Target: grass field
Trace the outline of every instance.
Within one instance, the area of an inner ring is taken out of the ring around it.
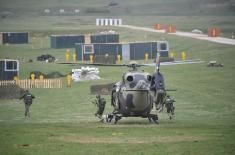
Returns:
[[[208,155],[235,154],[235,75],[234,46],[225,45],[164,34],[160,34],[116,28],[97,28],[93,26],[95,18],[103,15],[99,13],[86,15],[83,11],[81,16],[43,16],[37,13],[41,11],[40,7],[59,8],[61,6],[71,8],[73,3],[77,3],[73,0],[67,2],[56,0],[48,2],[44,1],[31,1],[26,8],[26,0],[18,1],[9,0],[5,2],[0,0],[1,10],[15,10],[19,15],[1,20],[0,25],[0,31],[30,31],[30,43],[26,45],[0,45],[0,58],[10,57],[20,60],[20,79],[28,78],[31,71],[38,70],[47,73],[55,70],[65,74],[69,73],[75,66],[40,63],[36,61],[36,57],[42,54],[52,54],[61,61],[65,61],[65,49],[58,50],[50,48],[49,35],[53,33],[60,34],[66,33],[87,34],[112,29],[119,33],[121,41],[167,40],[170,44],[170,50],[175,52],[175,57],[179,61],[181,51],[186,51],[189,59],[195,59],[199,58],[205,61],[216,60],[224,64],[224,68],[207,68],[205,63],[200,64],[169,66],[162,66],[161,71],[164,75],[167,88],[173,88],[178,90],[169,94],[176,100],[176,118],[171,122],[165,113],[159,114],[159,125],[149,124],[148,119],[136,118],[124,118],[115,125],[101,124],[94,116],[96,108],[91,102],[95,98],[89,91],[91,85],[99,83],[109,83],[119,81],[126,67],[99,67],[102,80],[96,81],[88,81],[73,83],[72,88],[67,88],[63,77],[65,87],[61,89],[34,89],[30,90],[36,97],[30,110],[32,117],[24,120],[24,106],[22,101],[16,100],[0,100],[0,155],[50,154],[55,155],[62,154],[137,154],[141,155],[145,154]],[[176,25],[184,30],[192,30],[196,24],[201,29],[217,23],[227,31],[227,35],[234,31],[234,21],[233,11],[227,10],[222,16],[214,16],[205,11],[193,13],[189,16],[180,15],[174,16],[162,15],[157,19],[157,11],[152,13],[139,11],[139,12],[132,11],[128,14],[117,13],[113,12],[114,16],[122,17],[129,23],[135,25],[149,26],[159,20],[166,23],[171,19]],[[91,1],[78,1],[83,7],[102,7],[110,1],[98,1],[91,5]],[[151,4],[155,4],[155,0],[142,1],[138,0],[131,8],[139,8],[138,4],[147,7]],[[109,103],[110,96],[104,96],[108,103],[104,114],[110,113],[112,109]],[[154,67],[143,67],[144,70],[153,73]],[[34,59],[34,63],[27,63],[22,60]],[[129,6],[131,1],[126,1],[121,5]],[[156,4],[173,2],[169,1],[157,1]],[[183,4],[184,0],[177,0],[177,5]]]

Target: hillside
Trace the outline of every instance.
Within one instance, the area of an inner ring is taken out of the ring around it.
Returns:
[[[87,29],[91,30],[95,23],[95,18],[122,18],[124,24],[143,26],[152,27],[155,23],[172,24],[176,25],[177,29],[183,31],[190,31],[193,29],[199,29],[206,33],[208,27],[216,26],[220,28],[222,32],[222,36],[231,37],[232,32],[235,33],[235,16],[234,1],[232,0],[221,1],[217,0],[159,0],[145,0],[147,1],[137,0],[133,1],[129,0],[125,1],[117,0],[112,1],[108,0],[69,0],[65,1],[59,0],[49,0],[51,1],[44,0],[40,1],[34,0],[22,0],[18,1],[12,0],[4,1],[6,0],[0,0],[0,16],[1,20],[0,27],[0,31],[28,31],[50,33],[48,34],[62,32],[66,30],[78,31],[80,30],[87,31]],[[49,10],[51,12],[45,12],[45,10]],[[75,10],[79,10],[81,12],[75,12]],[[64,12],[60,13],[61,8]]]
[[[139,15],[188,15],[234,15],[235,9],[234,0],[222,0],[224,1],[216,0],[148,0],[144,1],[138,0],[133,1],[129,0],[124,1],[122,0],[89,0],[85,1],[81,0],[70,0],[66,1],[58,0],[49,0],[51,1],[44,0],[40,1],[34,0],[22,0],[18,1],[12,0],[4,1],[6,0],[0,0],[0,7],[1,11],[10,11],[18,15],[23,14],[33,13],[37,14],[45,9],[53,9],[51,10],[60,9],[65,9],[66,11],[70,9],[80,9],[82,14],[84,15],[93,13],[97,15],[97,13],[108,15],[122,15],[126,14]]]

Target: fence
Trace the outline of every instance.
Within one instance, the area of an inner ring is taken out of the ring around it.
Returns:
[[[2,80],[4,81],[0,81],[0,86],[13,85],[17,83],[13,80]]]
[[[9,81],[0,81],[0,86],[7,85],[13,85],[15,84],[22,88],[26,89],[37,88],[62,88],[62,81],[59,79],[47,79],[41,80],[35,79],[37,80],[33,80],[25,79],[27,80],[23,80]]]

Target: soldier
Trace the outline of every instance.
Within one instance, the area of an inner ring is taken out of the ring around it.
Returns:
[[[31,94],[27,89],[24,95],[20,97],[20,99],[24,99],[25,107],[25,118],[28,117],[30,117],[29,108],[32,103],[32,102],[35,97],[35,96]]]
[[[106,102],[104,98],[100,98],[102,97],[99,95],[97,95],[96,98],[95,103],[97,107],[97,113],[96,111],[95,116],[101,119],[102,120],[103,120],[102,115],[104,111]]]
[[[165,100],[165,106],[167,110],[168,116],[169,114],[169,117],[171,120],[174,115],[174,112],[175,108],[173,104],[175,101],[174,99],[170,98],[170,97],[168,94]]]

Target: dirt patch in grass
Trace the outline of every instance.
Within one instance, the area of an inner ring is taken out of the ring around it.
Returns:
[[[25,149],[35,147],[33,148],[38,148],[42,146],[41,144],[16,144],[15,147],[19,149]]]
[[[26,91],[18,86],[19,85],[13,84],[8,84],[10,85],[6,85],[0,86],[0,99],[19,99],[25,92]]]
[[[117,144],[124,144],[122,143],[131,144],[139,144],[160,143],[179,142],[195,142],[207,140],[206,139],[205,137],[195,136],[165,136],[149,138],[134,138],[116,137],[107,137],[103,138],[99,137],[93,137],[75,136],[71,136],[71,135],[69,136],[50,137],[49,136],[49,140],[56,141],[60,141],[76,143],[98,143]]]

